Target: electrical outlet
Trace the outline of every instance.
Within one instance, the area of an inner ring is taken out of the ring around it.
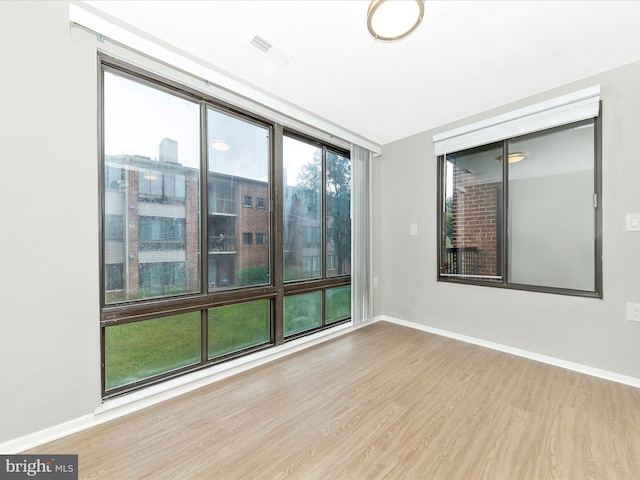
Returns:
[[[640,304],[636,303],[627,303],[627,320],[640,322]]]

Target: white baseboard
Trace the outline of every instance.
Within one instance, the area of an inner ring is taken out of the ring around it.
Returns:
[[[224,379],[340,336],[373,323],[367,322],[359,325],[345,324],[305,337],[294,340],[282,345],[265,350],[167,381],[121,397],[106,401],[100,405],[91,413],[0,444],[0,454],[16,454],[63,437],[101,424],[158,403]]]
[[[640,378],[628,376],[605,370],[600,369],[529,351],[493,342],[415,323],[384,315],[374,317],[374,322],[381,321],[385,321],[445,337],[480,346],[522,357],[566,369],[638,388],[640,388]]]

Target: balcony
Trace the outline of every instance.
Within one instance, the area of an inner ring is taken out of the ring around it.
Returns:
[[[443,273],[448,274],[471,275],[477,275],[477,247],[452,247],[447,249],[446,247]]]
[[[237,238],[234,236],[213,236],[208,239],[208,250],[210,254],[232,254],[236,253],[237,245],[236,246]]]
[[[236,200],[228,198],[215,198],[209,200],[209,215],[237,215],[236,204]]]

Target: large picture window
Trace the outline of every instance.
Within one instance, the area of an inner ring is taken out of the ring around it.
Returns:
[[[600,177],[598,117],[577,121],[474,147],[446,153],[439,157],[440,186],[439,205],[439,280],[481,284],[586,296],[601,296],[600,236]]]
[[[101,57],[102,126],[101,185],[101,302],[103,398],[109,398],[204,367],[281,344],[289,340],[351,320],[351,165],[348,151],[284,128],[276,123],[217,103],[216,99],[110,58]]]

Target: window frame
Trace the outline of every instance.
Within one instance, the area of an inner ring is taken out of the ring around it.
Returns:
[[[321,149],[321,183],[320,187],[321,197],[321,213],[320,242],[321,246],[320,261],[320,277],[283,281],[283,287],[284,297],[300,294],[309,293],[322,289],[321,302],[322,324],[315,328],[294,333],[285,337],[285,341],[293,340],[350,320],[350,318],[333,323],[326,323],[326,290],[333,288],[352,284],[351,279],[353,275],[327,276],[326,252],[327,248],[327,203],[326,199],[327,185],[327,153],[331,152],[351,159],[350,153],[338,147],[330,145],[290,129],[285,129],[282,135],[298,141],[303,142]],[[281,175],[283,170],[282,157],[280,155],[278,167]],[[284,229],[284,222],[278,224]],[[284,207],[279,211],[282,216]],[[282,247],[279,255],[283,255]],[[353,201],[353,190],[351,200]],[[353,162],[350,167],[353,169]],[[284,259],[281,264],[284,265]]]
[[[442,274],[445,239],[446,232],[444,227],[445,207],[446,154],[437,156],[437,282],[472,285],[553,294],[602,299],[603,295],[602,262],[602,106],[600,101],[599,115],[593,118],[594,134],[593,148],[594,156],[593,186],[595,195],[594,218],[594,264],[594,291],[589,291],[565,288],[513,283],[509,279],[508,233],[509,201],[509,171],[508,162],[503,162],[502,171],[502,201],[501,205],[502,217],[502,239],[498,254],[501,258],[502,278],[498,280],[475,278],[468,276],[451,276]],[[508,158],[509,150],[509,142],[517,139],[525,135],[519,135],[501,140],[503,158]],[[566,128],[571,125],[584,122],[580,120],[531,133],[536,134],[548,133]]]
[[[103,400],[117,397],[173,378],[280,345],[299,337],[308,335],[352,321],[350,317],[334,323],[326,323],[324,316],[325,290],[336,286],[351,285],[351,275],[334,278],[323,278],[283,285],[283,255],[277,246],[282,244],[283,218],[281,201],[277,196],[282,180],[282,139],[285,129],[277,120],[263,117],[235,106],[205,93],[103,53],[98,53],[98,87],[99,103],[98,114],[99,144],[98,159],[100,291],[101,392]],[[208,251],[207,217],[208,205],[208,166],[206,112],[209,107],[269,130],[269,232],[265,234],[265,244],[269,246],[269,283],[255,286],[251,285],[220,291],[209,291],[206,255],[199,255],[199,271],[200,288],[197,292],[161,297],[106,303],[105,250],[105,193],[114,189],[120,190],[120,185],[105,186],[105,164],[104,79],[106,71],[144,85],[190,101],[198,102],[200,106],[200,131],[199,216],[200,252]],[[182,367],[106,390],[105,371],[105,333],[107,328],[191,312],[201,312],[201,358],[197,364]],[[207,345],[209,336],[207,312],[212,308],[252,302],[269,299],[270,331],[268,341],[212,358],[208,358]],[[323,326],[285,339],[283,331],[283,302],[286,294],[321,291],[323,300]],[[317,143],[325,148],[350,158],[350,152],[326,141],[303,136]],[[302,136],[296,131],[287,129],[287,134]]]

